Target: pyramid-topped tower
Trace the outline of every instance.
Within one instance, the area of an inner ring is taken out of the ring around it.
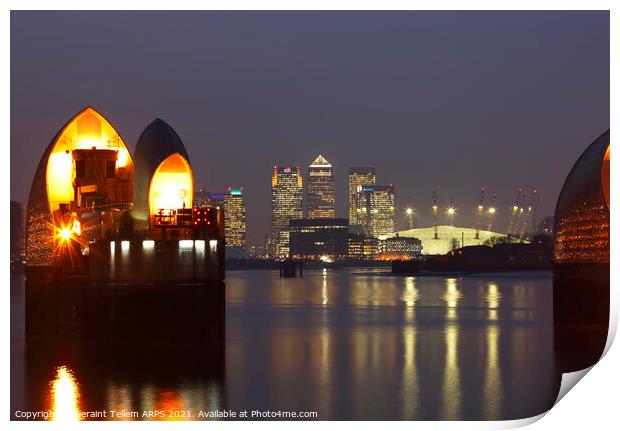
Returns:
[[[319,154],[309,167],[308,171],[307,192],[307,215],[309,219],[320,218],[335,218],[335,201],[334,178],[333,167],[326,158]]]
[[[320,153],[317,158],[314,160],[310,166],[312,168],[317,167],[327,167],[331,168],[332,166],[329,161],[326,160]]]

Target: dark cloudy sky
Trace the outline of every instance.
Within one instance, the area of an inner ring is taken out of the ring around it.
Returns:
[[[350,165],[375,165],[380,183],[393,183],[401,205],[409,195],[417,207],[421,225],[431,224],[432,189],[436,188],[443,205],[454,195],[458,209],[457,224],[471,226],[481,185],[498,195],[499,212],[506,214],[518,187],[537,188],[541,197],[537,218],[552,214],[560,188],[572,164],[591,141],[609,127],[609,14],[605,12],[85,12],[11,12],[11,199],[26,202],[36,163],[52,137],[67,120],[86,105],[92,105],[112,122],[132,150],[142,129],[157,116],[173,125],[188,149],[198,187],[219,192],[229,186],[244,186],[247,197],[249,239],[260,242],[270,226],[270,177],[274,162],[308,165],[320,151],[336,167],[337,215],[346,215],[346,171]],[[498,219],[498,230],[506,229],[506,217]]]

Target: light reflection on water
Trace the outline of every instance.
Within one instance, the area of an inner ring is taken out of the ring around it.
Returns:
[[[228,291],[227,360],[226,392],[228,405],[257,408],[306,409],[316,405],[324,418],[415,419],[496,419],[526,417],[542,412],[551,406],[558,384],[553,367],[552,334],[552,281],[549,273],[520,273],[449,277],[398,277],[363,271],[328,271],[327,275],[306,270],[302,279],[270,280],[266,274],[256,274],[253,279],[243,272],[227,274]],[[272,386],[258,391],[243,391],[244,383],[252,381]],[[265,378],[255,378],[260,372]]]
[[[63,378],[73,382],[73,399],[65,386],[58,409],[121,410],[257,410],[317,410],[321,419],[511,419],[536,415],[551,407],[559,382],[553,371],[551,281],[548,273],[495,274],[457,277],[398,277],[363,271],[305,271],[302,279],[280,279],[275,271],[231,272],[227,273],[227,299],[226,344],[221,367],[211,367],[212,355],[207,353],[204,359],[178,358],[171,364],[155,355],[136,360],[137,365],[124,367],[123,360],[94,364],[88,355],[74,356],[71,369],[79,370],[80,384],[69,370]],[[25,399],[37,398],[31,387],[22,388]],[[40,364],[36,367],[54,366],[54,362]],[[151,364],[143,371],[142,364]]]
[[[458,330],[455,325],[451,324],[446,327],[444,338],[446,354],[445,355],[444,378],[442,394],[443,400],[442,418],[446,420],[458,420],[461,416],[461,385],[460,370],[458,362]]]
[[[80,410],[78,401],[79,395],[77,382],[71,371],[65,366],[61,366],[57,368],[55,377],[50,384],[51,388],[50,396],[52,403],[51,411],[52,413],[51,419],[56,422],[74,422],[80,420]]]
[[[501,412],[502,400],[502,392],[501,371],[498,359],[499,330],[496,325],[490,325],[487,327],[486,342],[486,347],[487,351],[486,360],[485,380],[484,385],[484,419],[490,419],[502,416]]]
[[[501,295],[499,292],[497,284],[494,282],[488,282],[487,285],[486,301],[488,310],[488,320],[493,321],[498,320],[498,310],[501,299]]]

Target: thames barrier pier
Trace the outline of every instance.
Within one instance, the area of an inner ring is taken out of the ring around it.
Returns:
[[[610,130],[600,136],[587,148],[574,165],[566,179],[557,202],[555,217],[553,258],[554,262],[553,289],[554,334],[557,366],[563,372],[577,371],[594,365],[602,355],[607,344],[610,310]]]
[[[157,118],[141,134],[132,157],[120,135],[105,118],[91,107],[87,107],[71,119],[54,137],[41,158],[33,182],[28,203],[26,231],[26,332],[29,339],[51,336],[83,335],[103,342],[146,341],[189,343],[206,340],[222,341],[224,327],[224,214],[221,208],[193,206],[194,179],[188,154],[180,138],[168,124]]]

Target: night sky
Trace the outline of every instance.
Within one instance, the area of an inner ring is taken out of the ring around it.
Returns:
[[[112,123],[132,151],[143,128],[158,116],[168,122],[185,142],[195,174],[196,187],[219,192],[230,186],[244,186],[247,200],[249,241],[261,243],[270,226],[272,164],[301,164],[306,177],[307,167],[320,152],[335,166],[337,216],[346,216],[347,169],[354,165],[375,165],[378,183],[394,183],[400,214],[408,196],[414,201],[421,225],[431,225],[432,190],[436,187],[442,206],[455,196],[458,225],[472,226],[481,185],[498,196],[498,230],[506,230],[508,209],[513,203],[517,187],[538,189],[540,197],[537,219],[552,215],[561,186],[575,160],[595,138],[609,128],[609,12],[69,12],[11,12],[11,199],[26,203],[34,171],[44,149],[63,124],[84,107],[91,104]]]

